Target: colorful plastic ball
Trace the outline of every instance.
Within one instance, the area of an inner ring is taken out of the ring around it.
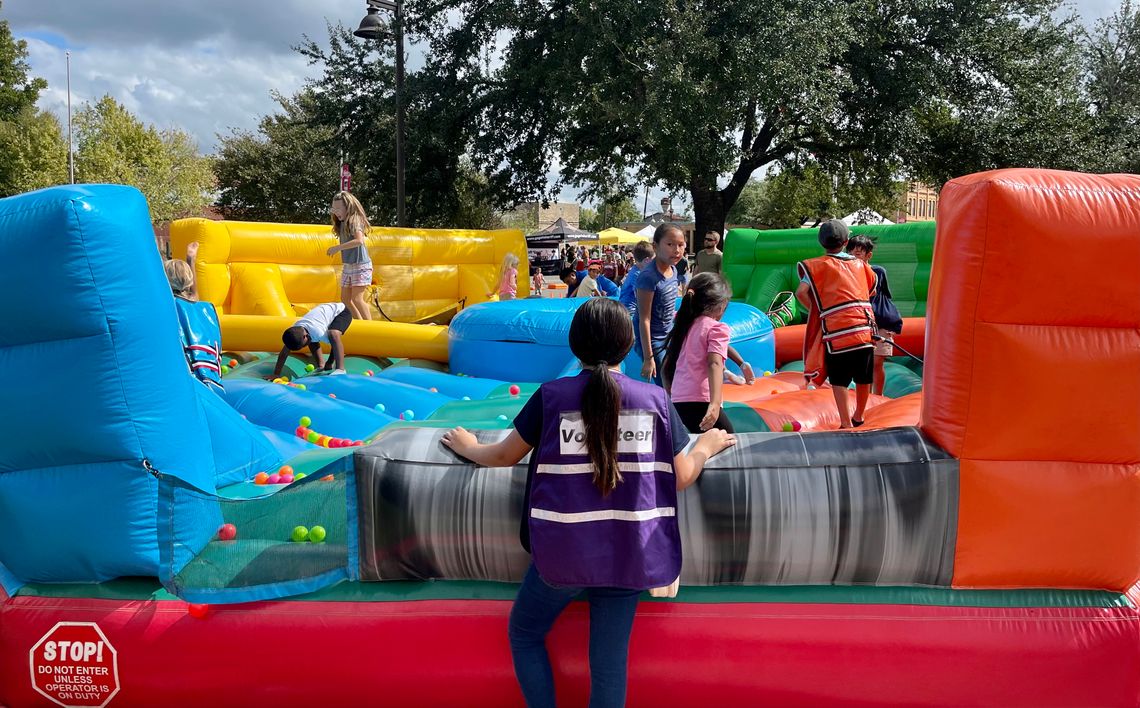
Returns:
[[[273,485],[280,484],[281,475],[275,473],[269,475],[266,481],[266,484]]]
[[[370,369],[364,372],[364,375],[369,377],[374,376],[374,371]]]
[[[793,431],[798,432],[802,429],[802,424],[798,421],[792,421],[792,427]]]
[[[774,389],[772,390],[771,391],[771,395],[776,395],[778,394],[778,390]]]
[[[408,420],[414,420],[415,414],[413,410],[410,409],[403,411],[402,418]]]
[[[230,371],[230,367],[226,365],[222,365],[220,368],[222,374],[224,375],[229,373]]]
[[[315,366],[312,364],[307,364],[305,367],[305,371],[308,372],[312,372],[315,370]]]
[[[311,426],[312,422],[310,416],[302,416],[299,421],[300,426],[308,428],[307,427]]]
[[[299,481],[307,477],[307,474],[302,472],[303,473],[297,473],[294,478],[294,481]]]
[[[385,412],[386,408],[385,404],[380,403],[375,405],[375,409],[380,412]]]
[[[282,376],[281,379],[283,383],[288,383],[290,380],[291,379],[287,376]]]
[[[316,543],[320,543],[324,541],[327,535],[326,530],[321,526],[317,525],[310,528],[308,536],[310,542]]]
[[[306,440],[310,443],[315,444],[319,444],[319,434],[314,431],[309,431],[306,436]]]
[[[794,428],[792,422],[783,422],[782,428],[783,432],[793,432]]]
[[[398,417],[399,420],[405,420],[405,417],[403,413],[400,413]]]
[[[201,619],[206,617],[209,611],[209,605],[198,603],[190,603],[188,606],[188,613],[192,618]]]
[[[357,440],[352,443],[353,446],[363,446],[364,442],[360,440]]]
[[[302,384],[297,384],[294,386],[300,390],[307,390],[307,389],[306,385]]]
[[[217,535],[218,539],[222,541],[229,541],[234,539],[237,534],[236,525],[229,523],[225,523],[219,529]]]
[[[772,375],[772,372],[767,370],[763,372],[763,376],[767,377]]]
[[[471,400],[470,396],[463,396],[461,400],[465,401],[469,401]]]
[[[290,465],[283,465],[278,469],[277,473],[282,476],[289,475],[293,475],[294,471]]]
[[[337,398],[335,394],[331,393],[329,393],[328,396],[330,398],[335,399]]]
[[[498,420],[500,420],[504,421],[508,420],[508,419],[507,415],[501,414],[497,416]]]
[[[329,440],[329,448],[339,448],[343,446],[343,441],[340,439],[334,438]]]
[[[262,485],[266,484],[269,477],[268,473],[260,472],[255,475],[254,479],[254,483],[258,485]]]
[[[511,385],[508,390],[511,396],[517,396],[521,393],[521,388],[517,385]]]
[[[320,435],[317,445],[318,444],[323,447],[328,448],[331,440],[330,436],[324,435]]]
[[[236,368],[239,364],[238,360],[234,359],[230,359],[228,363],[229,367],[234,368]]]
[[[300,525],[293,528],[290,539],[294,542],[305,542],[309,537],[310,532],[308,528]]]
[[[294,475],[290,474],[285,474],[280,476],[280,480],[279,480],[281,484],[292,484],[295,480]]]
[[[321,483],[322,482],[330,482],[334,481],[335,477],[334,475],[330,474],[320,478]]]

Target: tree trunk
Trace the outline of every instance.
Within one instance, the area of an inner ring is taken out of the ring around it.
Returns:
[[[723,244],[724,229],[728,208],[725,204],[724,196],[721,191],[704,187],[693,186],[690,190],[693,202],[695,225],[692,248],[694,252],[702,247],[704,234],[710,231],[715,231],[721,234]]]

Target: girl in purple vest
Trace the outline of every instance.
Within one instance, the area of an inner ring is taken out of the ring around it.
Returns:
[[[629,313],[616,299],[592,298],[577,310],[568,333],[571,350],[582,363],[583,373],[543,384],[515,418],[513,431],[499,443],[481,445],[471,433],[459,427],[444,434],[443,442],[461,456],[487,467],[511,467],[530,453],[521,539],[533,558],[510,614],[509,634],[515,671],[528,707],[555,706],[554,679],[544,639],[559,614],[584,589],[590,605],[590,708],[624,706],[629,638],[637,604],[642,590],[667,586],[680,576],[681,544],[676,516],[677,492],[694,483],[707,459],[736,442],[728,433],[714,429],[700,436],[687,454],[688,434],[663,389],[622,376],[620,366],[634,343]]]

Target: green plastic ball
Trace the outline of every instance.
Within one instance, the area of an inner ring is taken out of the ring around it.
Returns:
[[[316,525],[311,528],[308,535],[309,541],[313,543],[320,543],[324,541],[326,537],[326,531],[323,526]]]
[[[312,364],[308,364],[304,367],[306,372],[311,372],[315,370],[315,366]]]
[[[311,426],[312,422],[310,417],[306,416],[302,416],[299,421],[300,426],[307,428]]]
[[[294,542],[305,542],[310,536],[310,530],[303,526],[298,525],[292,530],[291,539]]]

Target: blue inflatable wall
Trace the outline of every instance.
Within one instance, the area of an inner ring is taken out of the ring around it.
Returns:
[[[478,304],[463,310],[453,320],[449,329],[449,358],[452,372],[504,381],[542,383],[573,372],[578,365],[568,346],[568,332],[575,312],[587,298],[562,298],[558,299],[526,299]],[[766,315],[750,305],[732,302],[721,319],[732,329],[732,344],[758,373],[775,368],[774,329]],[[640,373],[641,358],[635,347],[624,363],[625,372],[634,377]]]
[[[4,410],[4,440],[0,453],[0,563],[21,581],[99,581],[117,576],[160,575],[156,531],[156,474],[171,475],[207,492],[281,463],[265,437],[192,377],[182,354],[174,303],[162,269],[145,200],[137,190],[123,186],[93,185],[54,188],[0,200],[0,301],[7,309],[0,332],[0,366],[7,374],[0,390],[0,410]],[[184,529],[183,537],[206,539],[217,529],[208,515],[199,515],[200,529]]]

